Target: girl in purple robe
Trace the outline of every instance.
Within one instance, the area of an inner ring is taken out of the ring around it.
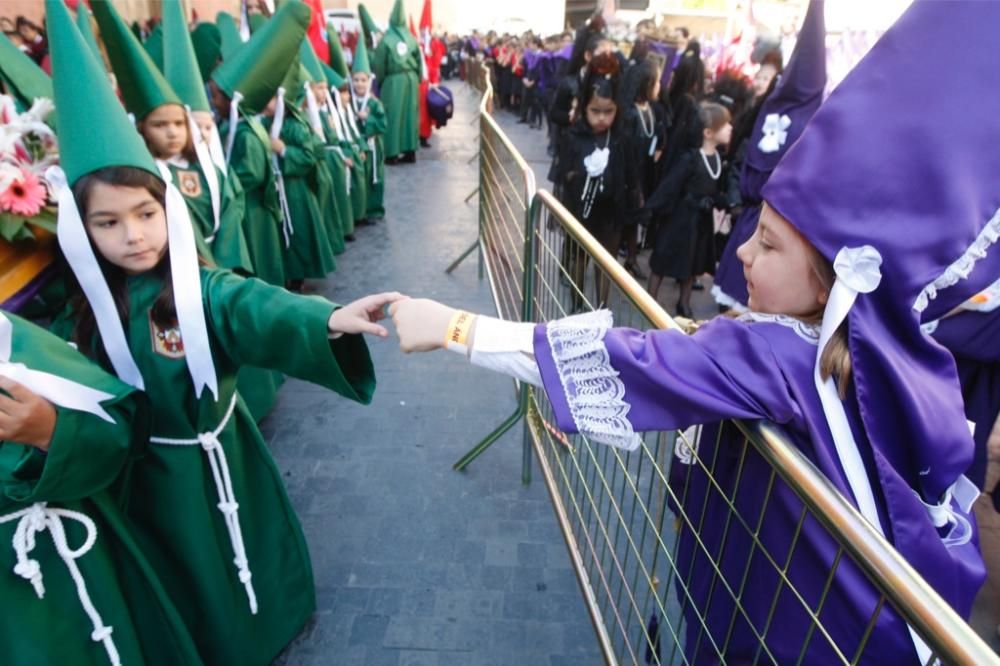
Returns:
[[[640,446],[638,432],[671,430],[732,419],[765,419],[780,426],[788,438],[961,616],[967,617],[985,576],[971,504],[979,492],[964,475],[972,460],[973,445],[952,355],[921,330],[919,321],[939,318],[993,282],[1000,273],[1000,186],[992,175],[1000,171],[1000,153],[981,150],[977,136],[1000,134],[1000,119],[976,100],[1000,87],[1000,71],[990,65],[994,26],[1000,23],[1000,3],[916,1],[827,100],[764,187],[762,213],[754,234],[738,251],[748,285],[750,312],[737,319],[716,318],[688,337],[675,330],[639,331],[613,328],[610,313],[601,311],[535,325],[472,316],[427,300],[402,301],[391,308],[404,352],[446,348],[468,355],[472,362],[544,388],[560,429],[630,451]],[[868,664],[928,663],[932,652],[851,561],[841,557],[830,533],[811,517],[798,526],[802,503],[789,489],[769,486],[770,470],[761,459],[739,470],[737,443],[724,428],[716,448],[697,455],[718,458],[712,473],[742,516],[760,517],[754,541],[722,526],[730,508],[695,464],[677,510],[702,516],[697,536],[681,530],[677,570],[690,573],[683,594],[686,658],[692,663],[836,663],[852,659],[868,636],[857,662]],[[913,72],[912,63],[931,37],[952,47],[963,74],[923,101],[920,114],[906,113],[925,87],[926,72]],[[788,553],[797,531],[797,544],[784,572],[811,612],[818,612],[827,635],[811,637],[812,619],[801,601],[779,582],[774,565],[752,552]],[[928,146],[907,141],[917,131]]]

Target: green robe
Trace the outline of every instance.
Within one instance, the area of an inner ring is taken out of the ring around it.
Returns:
[[[253,269],[243,228],[243,221],[246,210],[245,195],[241,184],[231,168],[227,178],[214,166],[220,188],[220,220],[218,232],[214,230],[214,217],[208,183],[199,163],[194,163],[184,166],[172,161],[167,161],[175,183],[185,199],[193,222],[200,236],[206,241],[211,253],[210,259],[219,267],[242,271],[248,274],[252,273]]]
[[[282,218],[271,160],[270,142],[266,132],[257,120],[241,113],[230,157],[230,166],[242,185],[245,195],[245,213],[243,221],[244,234],[255,275],[268,283],[281,286],[285,285],[285,273],[283,255],[284,244],[281,230]],[[221,136],[228,136],[228,126],[224,123],[220,130]]]
[[[368,183],[367,217],[375,219],[381,219],[385,217],[384,200],[384,166],[385,154],[383,137],[386,132],[387,126],[385,108],[380,100],[374,97],[369,97],[366,104],[368,111],[368,116],[366,120],[360,122],[362,131],[367,141],[367,156],[366,167]]]
[[[384,35],[372,57],[372,67],[380,86],[379,94],[385,106],[387,125],[385,136],[385,158],[392,158],[417,150],[419,139],[419,88],[422,56],[418,43],[406,29],[392,26]]]
[[[143,396],[97,367],[57,337],[11,314],[6,315],[13,325],[11,362],[26,364],[30,369],[54,374],[114,396],[102,404],[114,424],[90,413],[56,406],[57,422],[48,453],[10,441],[0,441],[0,520],[42,501],[47,509],[79,512],[94,521],[97,536],[92,549],[74,560],[82,576],[87,593],[104,626],[112,628],[111,638],[123,664],[154,664],[166,666],[202,663],[190,633],[138,544],[120,503],[136,458],[145,450],[149,429],[149,405]],[[13,573],[17,558],[11,544],[21,517],[0,523],[0,584],[0,662],[5,666],[35,666],[43,663],[64,666],[107,666],[110,662],[104,644],[90,640],[95,626],[85,611],[67,566],[56,550],[51,529],[36,533],[36,545],[26,556],[38,562],[45,596],[40,600],[29,581]],[[82,547],[88,532],[80,522],[64,515],[61,520],[70,550]]]
[[[293,233],[285,254],[285,269],[286,279],[324,278],[336,269],[334,251],[317,197],[319,186],[317,179],[317,163],[324,158],[311,129],[298,113],[293,105],[288,104],[279,137],[285,144],[285,153],[279,157]],[[273,118],[264,118],[264,125],[269,129]]]
[[[327,141],[325,148],[327,160],[330,170],[334,192],[334,197],[337,202],[337,213],[342,235],[347,236],[354,233],[354,217],[348,181],[350,174],[344,160],[345,152],[328,115],[325,111],[321,111],[320,115]]]
[[[375,387],[374,371],[363,335],[348,335],[329,341],[327,321],[337,306],[319,297],[295,295],[254,278],[245,279],[222,269],[202,268],[201,275],[206,317],[219,386],[218,402],[207,390],[197,399],[182,351],[155,346],[149,311],[163,285],[159,278],[149,273],[128,278],[130,312],[127,335],[152,405],[154,442],[145,458],[134,467],[129,506],[152,562],[189,627],[206,664],[220,666],[266,666],[296,636],[315,609],[315,592],[309,555],[300,524],[289,501],[280,474],[255,423],[238,397],[229,421],[224,419],[235,396],[236,369],[245,364],[278,370],[328,388],[352,400],[369,404]],[[197,434],[218,430],[224,424],[217,436],[228,463],[251,579],[259,607],[257,615],[251,614],[247,593],[237,574],[232,543],[218,505],[220,501],[207,455],[200,445],[156,444],[155,438],[195,440]]]
[[[343,142],[355,166],[351,169],[351,208],[356,225],[367,220],[367,208],[368,190],[365,160],[361,157],[365,154],[364,141],[360,139],[355,141]]]
[[[349,205],[349,201],[345,200],[337,201],[333,174],[323,139],[312,130],[310,136],[313,143],[313,148],[318,158],[316,166],[317,199],[330,243],[335,254],[342,254],[346,249],[343,230],[340,218],[340,208],[345,205]],[[311,129],[311,125],[306,125]]]

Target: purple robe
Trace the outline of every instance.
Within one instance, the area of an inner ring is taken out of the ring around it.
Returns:
[[[852,497],[812,378],[819,330],[787,317],[753,314],[753,324],[719,317],[689,337],[675,331],[608,330],[603,338],[604,353],[587,360],[570,344],[550,336],[547,325],[536,327],[534,345],[536,360],[559,427],[577,433],[583,394],[594,400],[595,386],[608,389],[628,406],[619,412],[636,432],[670,430],[731,419],[766,419],[782,427],[789,440],[848,498]],[[679,533],[677,593],[686,622],[685,652],[694,663],[718,662],[714,646],[726,646],[724,661],[747,664],[757,657],[758,641],[750,626],[763,633],[777,593],[778,600],[764,644],[777,663],[796,663],[811,621],[798,600],[780,583],[774,568],[742,527],[726,527],[729,508],[697,464],[686,467],[674,460],[670,484],[682,504],[671,506],[698,529],[701,546],[686,525]],[[903,441],[873,447],[865,435],[853,390],[844,406],[873,487],[887,537],[959,614],[966,618],[985,574],[975,535],[967,543],[947,548],[925,512],[899,459],[909,453]],[[727,426],[715,452],[715,439],[702,436],[699,457],[709,467],[714,463],[713,476],[751,526],[761,525],[758,537],[765,551],[784,564],[803,505],[796,495],[780,481],[768,490],[771,469],[758,454],[741,455],[740,435]],[[836,645],[850,658],[856,649],[881,596],[857,566],[846,557],[838,564],[820,618]],[[811,515],[805,521],[786,575],[815,610],[837,553],[837,544]],[[897,664],[918,661],[908,630],[899,615],[887,605],[881,612],[860,663]],[[825,664],[837,661],[825,637],[813,635],[802,663]],[[741,591],[742,613],[737,610],[728,588]],[[718,562],[725,585],[720,583],[710,556]],[[619,380],[624,391],[614,391]]]

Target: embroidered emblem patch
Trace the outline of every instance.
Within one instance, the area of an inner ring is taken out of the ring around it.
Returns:
[[[150,313],[149,317],[151,340],[154,353],[167,358],[174,359],[180,359],[185,357],[184,347],[180,329],[176,326],[169,328],[162,328],[154,322]]]
[[[190,197],[198,197],[202,194],[200,175],[194,171],[185,171],[179,170],[177,173],[178,190],[185,196]]]
[[[408,52],[408,48],[405,42],[401,42],[403,41],[397,43],[396,49],[397,53],[400,57],[405,57]]]

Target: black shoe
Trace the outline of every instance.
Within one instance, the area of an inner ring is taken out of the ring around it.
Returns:
[[[643,280],[647,277],[641,270],[637,263],[633,262],[626,262],[624,266],[626,270],[630,273],[638,280]]]
[[[398,156],[395,156],[384,159],[384,165],[389,165],[391,166],[400,164],[401,158]]]
[[[431,146],[428,139],[422,138],[420,138],[420,146],[423,148],[430,148]]]
[[[691,319],[693,318],[691,310],[686,306],[680,303],[678,303],[676,307],[676,316]]]
[[[350,242],[355,242],[356,238],[353,233],[351,234],[346,234],[344,237],[345,241]]]
[[[526,124],[529,122],[524,118],[520,118],[515,122],[518,124]]]
[[[286,290],[297,293],[301,293],[303,288],[304,283],[304,279],[291,279],[286,281]]]
[[[702,291],[705,289],[704,285],[701,281],[697,280],[696,279],[692,286],[693,291]]]
[[[400,159],[400,162],[404,164],[412,164],[416,162],[416,155],[415,151],[409,151],[404,153]]]
[[[355,221],[355,227],[369,226],[373,225],[373,221],[368,218],[363,218]]]

